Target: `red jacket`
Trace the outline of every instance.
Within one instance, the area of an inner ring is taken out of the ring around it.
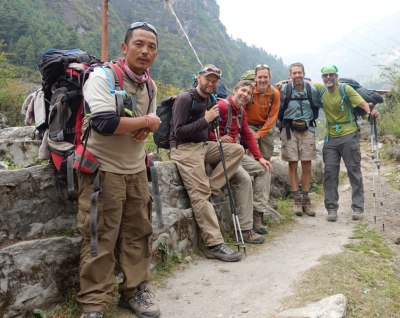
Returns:
[[[247,148],[248,148],[256,160],[262,158],[261,154],[256,141],[248,125],[247,120],[246,114],[244,110],[242,112],[243,119],[242,120],[242,128],[239,134],[239,128],[238,121],[234,118],[240,114],[238,107],[234,103],[231,97],[228,97],[228,101],[232,108],[232,116],[231,129],[228,135],[233,138],[233,142],[234,144],[239,136],[241,141]],[[219,100],[218,103],[220,120],[219,125],[219,129],[221,137],[224,135],[224,131],[227,123],[228,115],[228,107],[224,100]],[[216,140],[215,132],[211,131],[210,135],[210,139],[214,141]]]

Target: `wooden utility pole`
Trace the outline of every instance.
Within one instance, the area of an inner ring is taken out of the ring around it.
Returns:
[[[101,57],[102,61],[108,61],[108,4],[109,0],[102,0],[102,40]]]

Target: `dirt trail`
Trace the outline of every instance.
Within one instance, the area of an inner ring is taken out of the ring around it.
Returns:
[[[296,218],[295,223],[282,233],[274,237],[261,246],[247,246],[247,257],[236,263],[226,263],[216,260],[209,260],[201,256],[194,256],[193,260],[185,269],[177,271],[160,284],[151,287],[155,294],[155,299],[159,305],[164,318],[201,317],[214,318],[267,318],[280,307],[280,302],[282,298],[292,293],[292,287],[302,273],[311,269],[323,255],[339,253],[349,240],[356,222],[351,220],[351,190],[346,177],[344,183],[339,189],[340,199],[337,223],[327,222],[325,209],[322,202],[315,205],[317,214],[315,218],[305,216]],[[400,198],[399,191],[393,190],[384,180],[390,171],[397,173],[398,168],[384,165],[381,169],[381,176],[384,205],[383,211],[385,231],[382,231],[382,220],[379,206],[377,206],[377,225],[373,223],[374,217],[372,202],[372,174],[374,167],[371,160],[363,149],[363,159],[362,163],[366,202],[366,211],[364,220],[386,237],[388,243],[398,255],[397,260],[400,269],[400,246],[392,243],[399,236],[400,220]],[[118,309],[113,317],[132,317],[132,314],[125,310]]]
[[[292,293],[292,286],[302,273],[316,265],[321,256],[340,252],[349,240],[356,222],[351,220],[351,190],[346,177],[339,189],[340,198],[337,223],[326,222],[326,212],[322,202],[315,206],[317,213],[315,218],[305,216],[296,218],[296,222],[283,233],[269,240],[261,246],[248,246],[247,256],[237,263],[226,263],[215,260],[208,260],[202,257],[196,258],[185,270],[177,272],[165,281],[163,286],[155,286],[154,291],[162,312],[162,316],[167,318],[196,317],[236,318],[240,317],[263,318],[268,317],[280,307],[280,301],[283,297]],[[394,190],[383,180],[391,173],[397,173],[398,168],[389,165],[381,167],[382,197],[384,204],[382,212],[377,201],[376,209],[377,223],[373,222],[374,218],[372,192],[372,177],[375,167],[365,151],[363,151],[362,165],[366,198],[364,222],[368,222],[387,239],[387,242],[397,254],[397,261],[400,266],[400,247],[392,242],[399,236],[400,220],[400,198],[399,191]],[[382,232],[382,223],[386,225]],[[378,188],[374,189],[378,196]]]
[[[282,234],[271,239],[266,243],[260,246],[247,246],[247,256],[237,263],[228,263],[202,258],[197,259],[186,269],[172,275],[165,283],[165,287],[155,286],[156,299],[162,311],[162,316],[170,318],[181,317],[208,317],[229,318],[239,317],[264,318],[280,307],[280,299],[292,292],[292,285],[301,274],[316,265],[321,256],[340,252],[351,234],[355,222],[350,220],[350,213],[339,210],[339,220],[335,223],[327,223],[325,210],[320,203],[316,208],[317,214],[315,218],[305,216],[296,218],[296,222]],[[345,184],[341,191],[341,198],[343,209],[348,206],[350,192]]]

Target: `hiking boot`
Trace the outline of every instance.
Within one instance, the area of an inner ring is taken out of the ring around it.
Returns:
[[[303,214],[302,201],[302,197],[300,196],[294,196],[293,209],[294,214],[297,216],[302,216]]]
[[[104,314],[101,312],[87,312],[85,313],[81,313],[83,314],[79,317],[82,318],[103,318]]]
[[[242,232],[243,239],[245,243],[254,244],[261,244],[265,241],[265,237],[261,235],[256,233],[252,228],[251,230],[243,231]]]
[[[338,221],[337,220],[337,211],[335,210],[328,210],[327,221],[334,222]]]
[[[240,260],[241,259],[241,255],[239,252],[235,251],[232,250],[222,243],[222,244],[217,245],[212,247],[207,247],[206,251],[205,252],[205,256],[209,259],[218,259],[222,261],[229,262],[235,262]]]
[[[142,282],[137,288],[137,290],[134,296],[128,300],[125,300],[121,297],[119,301],[118,306],[122,308],[129,309],[139,318],[159,318],[161,315],[160,311],[158,307],[150,298],[154,298],[154,294],[147,288],[147,282]]]
[[[263,220],[263,212],[253,211],[253,228],[254,230],[257,234],[264,235],[268,233],[267,229],[264,227]]]
[[[302,212],[307,215],[313,217],[315,216],[315,211],[312,211],[311,209],[311,205],[310,198],[308,196],[304,196],[302,199]]]
[[[357,210],[353,210],[352,215],[352,220],[356,220],[356,221],[364,219],[363,218],[363,211]]]

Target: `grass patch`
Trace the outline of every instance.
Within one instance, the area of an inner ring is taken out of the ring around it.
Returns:
[[[288,226],[294,222],[294,216],[292,208],[293,200],[290,198],[284,198],[286,199],[282,199],[275,201],[278,205],[278,211],[282,218],[281,220],[274,220],[270,218],[265,219],[269,234],[267,235],[275,235],[279,233],[283,230],[287,228],[287,226]]]
[[[150,274],[150,281],[158,282],[159,283],[163,278],[167,277],[183,264],[185,263],[185,254],[171,251],[167,243],[163,242],[158,245],[158,246],[156,255],[152,258],[159,258],[159,260],[152,270]]]
[[[76,302],[76,295],[79,291],[76,289],[70,291],[65,300],[62,304],[58,305],[50,311],[46,313],[48,318],[75,318],[80,317],[81,310],[81,306]]]
[[[345,246],[345,251],[336,255],[324,256],[321,260],[320,264],[304,274],[300,281],[295,286],[295,293],[284,300],[285,307],[301,307],[307,304],[338,293],[344,294],[348,298],[347,318],[357,318],[382,317],[389,318],[400,317],[400,286],[393,252],[385,245],[381,236],[366,225],[361,225],[356,228],[351,239],[355,240]]]

